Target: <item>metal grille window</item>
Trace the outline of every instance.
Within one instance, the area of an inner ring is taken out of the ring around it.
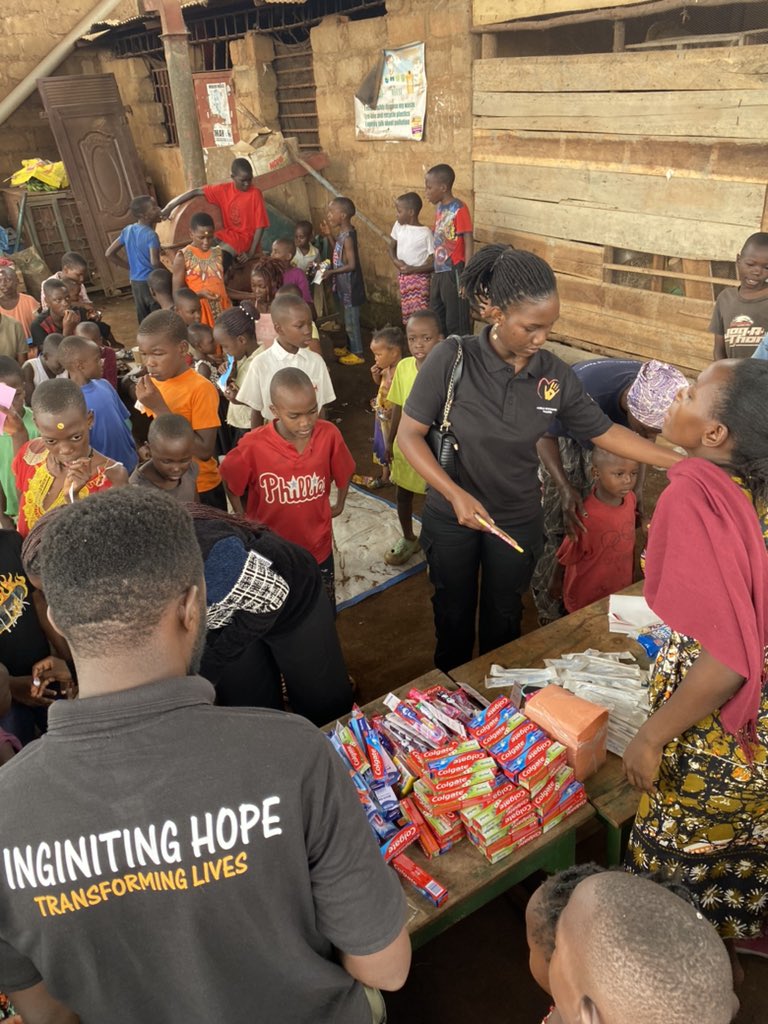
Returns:
[[[299,149],[308,152],[320,151],[319,125],[316,101],[316,89],[313,65],[313,56],[309,39],[296,43],[288,43],[275,39],[275,55],[274,66],[277,84],[276,88],[280,126],[284,135],[297,138]]]
[[[150,60],[150,73],[155,95],[155,100],[162,105],[164,117],[163,126],[166,132],[166,142],[170,145],[178,145],[178,136],[173,103],[167,67],[163,64]]]

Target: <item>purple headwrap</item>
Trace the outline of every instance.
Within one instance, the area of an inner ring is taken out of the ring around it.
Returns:
[[[634,382],[627,393],[627,403],[629,411],[641,424],[650,429],[660,430],[667,411],[681,389],[689,384],[681,371],[667,363],[652,360],[643,364]]]

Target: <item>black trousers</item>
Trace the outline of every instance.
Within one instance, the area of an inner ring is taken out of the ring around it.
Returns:
[[[519,637],[522,612],[522,598],[529,586],[533,571],[543,548],[543,525],[541,516],[523,525],[508,526],[497,520],[497,524],[513,536],[524,550],[522,555],[491,534],[461,526],[452,513],[438,512],[428,506],[423,510],[421,541],[428,563],[430,581],[434,588],[433,605],[436,640],[434,664],[444,672],[472,660],[476,633],[479,640],[479,653],[483,654]]]
[[[464,264],[459,264],[451,270],[432,274],[430,290],[430,307],[436,314],[440,320],[443,332],[446,336],[454,334],[462,336],[470,334],[470,322],[469,303],[459,295],[459,278],[464,268]]]
[[[151,295],[147,281],[137,281],[131,280],[130,284],[135,306],[139,325],[149,313],[158,308]]]
[[[321,589],[312,608],[292,630],[256,637],[238,659],[232,662],[215,661],[204,651],[200,673],[214,683],[218,705],[283,709],[281,682],[283,678],[292,710],[320,727],[351,711],[353,694],[334,621],[334,614],[325,592]]]

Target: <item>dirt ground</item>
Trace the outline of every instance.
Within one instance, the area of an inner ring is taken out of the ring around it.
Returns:
[[[535,875],[523,886],[519,886],[482,908],[415,953],[410,978],[402,991],[387,996],[390,1023],[397,1024],[465,1024],[469,1021],[482,1021],[486,1024],[538,1024],[549,1009],[549,1000],[531,979],[528,969],[523,907],[539,880]],[[346,610],[338,616],[338,629],[350,672],[356,682],[361,705],[432,669],[433,633],[429,583],[425,571]],[[374,421],[369,402],[374,393],[369,367],[371,360],[367,352],[367,366],[342,368],[332,357],[333,336],[325,333],[322,341],[338,400],[328,410],[328,418],[339,426],[357,462],[358,473],[372,473],[371,450]],[[735,1024],[767,1024],[766,996],[768,961],[746,956],[743,960],[747,977],[739,994],[742,1008]],[[101,300],[99,304],[119,341],[129,348],[135,344],[136,320],[131,297]],[[585,836],[577,852],[578,861],[603,859],[599,833]],[[647,479],[646,504],[651,512],[665,481],[662,473],[650,468]],[[570,363],[591,354],[557,345],[557,352]],[[536,619],[529,601],[523,621],[523,632],[536,628]],[[394,500],[394,488],[379,491],[379,495]]]

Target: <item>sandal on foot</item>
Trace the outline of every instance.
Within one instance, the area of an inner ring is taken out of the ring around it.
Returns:
[[[399,566],[404,564],[412,558],[420,549],[420,543],[418,539],[410,540],[404,538],[400,538],[390,551],[383,557],[386,564],[394,566]]]

